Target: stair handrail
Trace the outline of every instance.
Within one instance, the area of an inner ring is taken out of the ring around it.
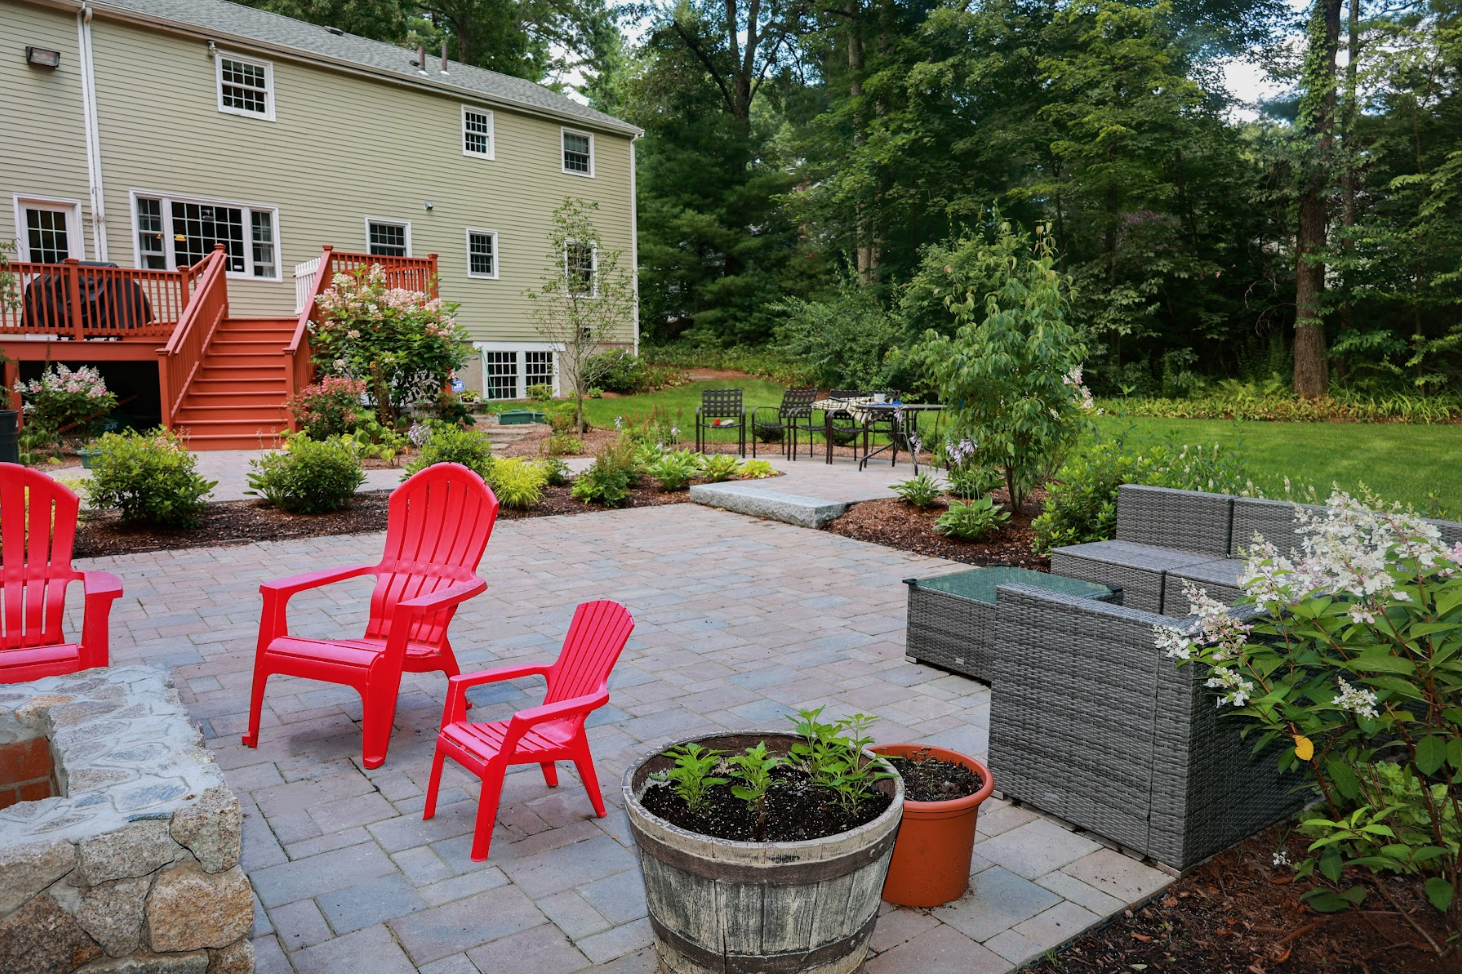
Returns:
[[[332,286],[333,245],[324,244],[312,287],[299,315],[295,330],[283,351],[289,361],[289,397],[293,397],[309,384],[312,372],[309,327],[317,314],[319,297]],[[291,429],[297,431],[300,426],[292,414],[290,420]]]
[[[216,243],[213,252],[186,270],[184,287],[192,283],[192,293],[166,345],[158,350],[162,420],[164,426],[173,430],[177,413],[222,321],[228,316],[228,299],[226,279],[227,257],[224,244]]]

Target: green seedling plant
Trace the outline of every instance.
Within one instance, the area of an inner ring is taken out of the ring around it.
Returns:
[[[707,808],[710,789],[727,782],[728,778],[712,775],[722,760],[722,752],[693,743],[689,743],[664,751],[664,756],[672,759],[675,763],[670,769],[652,776],[652,780],[668,783],[693,814],[703,815]]]
[[[873,742],[869,730],[876,718],[861,713],[830,723],[819,720],[824,708],[803,710],[791,719],[801,740],[790,748],[788,756],[808,773],[814,786],[832,793],[832,800],[846,812],[852,812],[873,793],[876,782],[896,776],[886,766],[867,757],[863,752]]]
[[[763,741],[726,760],[734,782],[731,789],[734,796],[747,804],[757,815],[756,835],[759,841],[764,833],[766,814],[765,800],[770,790],[782,782],[772,776],[772,772],[783,764],[783,759],[768,754],[766,743]]]

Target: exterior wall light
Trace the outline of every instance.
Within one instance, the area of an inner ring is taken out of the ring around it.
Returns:
[[[424,200],[423,203],[425,210],[430,211],[434,210],[434,204],[432,200]]]
[[[51,69],[57,68],[60,63],[60,51],[39,48],[32,46],[26,46],[26,59],[28,64],[35,66]]]

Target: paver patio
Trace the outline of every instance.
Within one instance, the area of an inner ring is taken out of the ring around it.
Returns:
[[[677,736],[751,726],[784,727],[784,716],[805,705],[879,714],[878,740],[932,742],[984,756],[990,693],[982,684],[904,661],[904,577],[962,570],[967,566],[690,505],[498,523],[481,570],[489,591],[462,607],[451,636],[465,671],[553,656],[577,602],[601,596],[621,600],[635,613],[638,627],[613,676],[611,703],[592,717],[590,736],[611,816],[596,820],[570,767],[553,791],[531,765],[508,774],[489,861],[468,859],[477,782],[448,762],[436,818],[419,818],[446,684],[440,674],[405,675],[389,757],[375,772],[360,768],[360,700],[348,689],[285,677],[269,683],[258,750],[242,747],[262,580],[322,567],[375,561],[383,536],[374,534],[95,559],[123,578],[126,593],[113,612],[113,660],[171,667],[180,690],[245,808],[244,864],[257,890],[255,937],[260,974],[542,972],[655,970],[643,893],[618,790],[621,772],[635,757]],[[1003,972],[1166,885],[1169,877],[1031,810],[992,800],[982,807],[971,894],[948,906],[926,911],[884,907],[868,972]],[[293,631],[317,635],[362,628],[370,580],[357,580],[297,597],[290,606]],[[541,701],[541,683],[521,681],[473,691],[477,719],[498,719]]]

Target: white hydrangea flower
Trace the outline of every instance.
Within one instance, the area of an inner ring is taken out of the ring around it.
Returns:
[[[1334,704],[1344,710],[1354,713],[1358,716],[1374,720],[1379,716],[1376,707],[1377,697],[1374,692],[1353,687],[1343,678],[1339,678],[1341,693],[1332,700]]]

